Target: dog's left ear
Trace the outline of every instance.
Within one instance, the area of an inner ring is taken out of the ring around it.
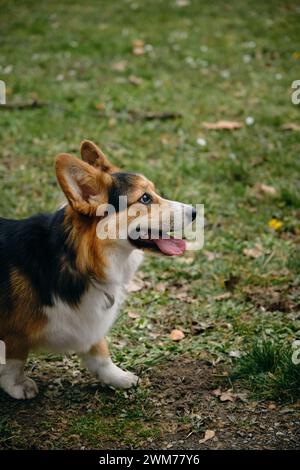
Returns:
[[[93,167],[98,168],[102,171],[111,173],[117,171],[117,168],[111,164],[106,156],[94,142],[88,140],[84,140],[81,144],[80,149],[82,159]]]
[[[100,204],[107,203],[109,191],[112,183],[112,176],[106,172],[100,171],[83,161],[69,154],[60,154],[56,157],[55,166],[57,179],[69,202],[75,211],[90,216],[95,215]]]

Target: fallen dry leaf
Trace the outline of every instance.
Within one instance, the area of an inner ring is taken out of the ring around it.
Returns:
[[[128,63],[126,60],[123,60],[112,64],[111,69],[112,67],[112,71],[113,70],[121,72],[126,70]]]
[[[226,292],[226,293],[214,296],[213,299],[216,301],[221,301],[226,300],[230,298],[232,294],[230,292]]]
[[[231,121],[227,121],[221,120],[215,123],[203,122],[202,126],[206,129],[211,130],[232,130],[239,129],[243,127],[243,124],[239,122]]]
[[[282,131],[283,130],[300,131],[300,124],[294,123],[288,123],[281,126]]]
[[[142,47],[137,47],[133,48],[133,51],[132,51],[134,55],[139,56],[144,55],[145,53],[145,49]]]
[[[103,103],[99,102],[101,103],[96,103],[95,108],[98,110],[104,110],[106,107],[105,103]]]
[[[275,196],[277,193],[276,189],[273,186],[267,185],[263,183],[257,183],[254,187],[253,189],[256,194],[261,195],[266,195]]]
[[[178,341],[182,340],[185,336],[183,332],[183,331],[177,329],[173,329],[175,330],[172,330],[170,334],[170,338],[174,341]]]
[[[133,292],[137,292],[143,289],[145,285],[144,281],[138,278],[131,280],[129,284],[127,284],[126,288],[127,292],[131,293]]]
[[[137,312],[133,311],[129,311],[127,315],[128,315],[128,317],[132,319],[136,319],[140,318],[140,314]]]
[[[213,430],[206,430],[205,433],[204,438],[199,440],[199,444],[204,443],[209,440],[215,437],[215,431]]]
[[[256,259],[260,257],[264,254],[262,245],[261,244],[257,244],[252,248],[244,248],[243,250],[243,254],[248,257]]]
[[[271,410],[275,410],[277,408],[276,404],[271,403],[271,404],[268,405],[268,409]]]
[[[233,395],[231,390],[228,390],[224,392],[220,395],[220,401],[223,402],[229,401],[234,402],[234,395]]]
[[[140,39],[137,39],[132,41],[132,46],[135,47],[144,47],[144,40]]]
[[[134,75],[130,75],[128,79],[131,84],[138,86],[142,84],[143,83],[143,79],[139,77]]]
[[[132,48],[132,53],[137,56],[145,54],[145,50],[144,45],[145,45],[143,40],[138,39],[133,41],[132,40],[132,44],[133,50]]]

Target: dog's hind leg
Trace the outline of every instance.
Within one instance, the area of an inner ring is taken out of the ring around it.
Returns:
[[[90,349],[88,353],[82,355],[82,361],[84,366],[104,384],[117,388],[126,389],[138,384],[138,377],[129,371],[124,371],[113,363],[111,358],[106,340],[102,339]]]

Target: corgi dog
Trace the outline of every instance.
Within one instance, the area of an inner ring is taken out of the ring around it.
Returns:
[[[85,141],[81,145],[81,159],[68,154],[61,154],[56,157],[55,168],[58,182],[66,197],[66,203],[54,213],[33,216],[24,220],[15,220],[0,218],[0,339],[5,348],[5,360],[0,366],[0,387],[14,399],[31,399],[37,395],[38,389],[34,381],[24,374],[24,367],[29,351],[47,351],[57,353],[77,353],[82,359],[83,365],[103,383],[113,387],[125,389],[137,384],[139,377],[128,371],[124,371],[112,362],[105,337],[113,324],[125,296],[126,288],[143,259],[144,250],[169,255],[181,255],[186,249],[185,240],[170,236],[164,239],[165,222],[168,217],[173,231],[180,228],[175,220],[179,212],[185,209],[181,227],[189,225],[196,218],[196,211],[192,206],[165,199],[158,195],[152,182],[140,174],[123,172],[113,165],[104,154],[93,142]],[[122,226],[125,215],[131,224],[138,219],[136,212],[143,211],[143,215],[136,227],[135,237],[129,228],[123,237],[106,238],[98,236],[97,225],[113,218],[117,225]],[[98,214],[99,206],[115,208],[114,214]],[[158,209],[158,215],[155,219],[151,214],[151,208],[154,204]],[[120,209],[119,202],[121,196],[127,200],[126,205]],[[150,234],[153,227],[156,231],[154,237]]]

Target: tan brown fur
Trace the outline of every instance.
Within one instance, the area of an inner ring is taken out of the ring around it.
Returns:
[[[81,143],[80,150],[81,155],[83,160],[89,164],[105,172],[111,173],[119,171],[118,167],[114,166],[108,159],[102,151],[93,141],[86,140]]]
[[[1,314],[0,335],[6,345],[6,353],[8,359],[26,359],[28,351],[38,343],[41,333],[47,321],[46,317],[44,316],[36,294],[33,289],[28,279],[16,268],[12,268],[9,274],[10,282],[10,293],[12,304],[12,309],[6,313],[4,305],[0,303]]]
[[[90,355],[95,357],[99,356],[102,358],[106,358],[110,357],[109,349],[108,347],[107,340],[104,338],[96,344],[92,346],[92,347],[89,352]]]
[[[107,248],[113,244],[113,240],[101,240],[97,238],[96,233],[97,223],[99,222],[99,218],[95,217],[86,217],[76,212],[70,206],[66,208],[65,223],[66,228],[69,233],[68,242],[74,247],[76,254],[76,267],[81,274],[91,274],[99,280],[103,280],[105,277],[105,269],[107,266],[107,259],[106,252]]]
[[[68,154],[60,154],[56,159],[55,168],[56,166],[56,174],[61,187],[74,210],[86,215],[91,216],[95,215],[99,204],[106,202],[108,198],[108,190],[112,183],[112,179],[109,173],[99,171],[95,168],[87,163],[79,160]],[[78,187],[75,187],[70,184],[71,178]]]

